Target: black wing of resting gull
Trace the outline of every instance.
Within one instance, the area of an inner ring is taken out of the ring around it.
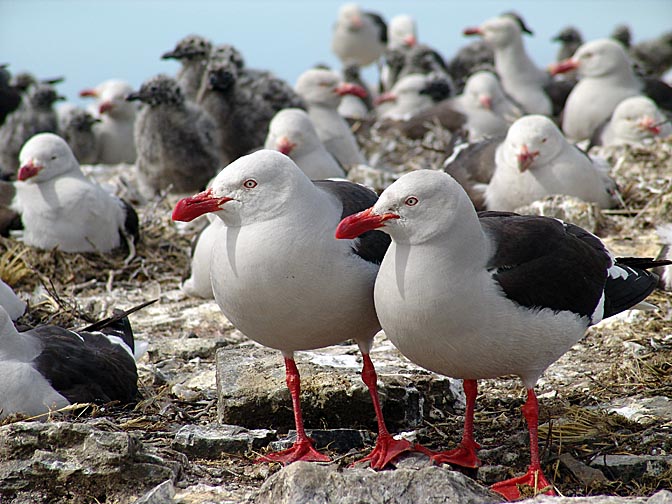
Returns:
[[[357,85],[343,82],[337,74],[331,71],[323,69],[310,69],[302,74],[298,79],[295,88],[296,93],[304,100],[307,106],[307,111],[325,148],[333,155],[340,164],[348,169],[352,166],[366,163],[348,123],[338,112],[342,96],[346,94],[354,94],[361,97],[367,96],[366,90]]]
[[[665,138],[672,135],[672,126],[670,122],[658,108],[653,100],[645,96],[638,95],[626,99],[619,103],[609,120],[595,131],[586,150],[588,152],[593,145],[621,145],[626,144],[641,145],[656,137]]]
[[[185,100],[180,88],[173,78],[163,75],[158,75],[143,83],[139,91],[128,96],[127,100],[138,100],[147,105],[138,114],[135,126],[135,142],[138,154],[136,165],[140,190],[149,198],[169,189],[175,193],[187,193],[205,188],[206,184],[221,168],[215,122],[209,114],[193,103]]]
[[[316,130],[309,116],[304,110],[290,108],[279,111],[273,118],[269,126],[269,131],[263,148],[278,151],[290,157],[307,176],[314,180],[345,176],[345,172],[335,159],[326,149],[320,140]]]
[[[528,115],[519,119],[509,128],[506,138],[498,147],[495,154],[495,170],[485,193],[487,210],[510,211],[549,195],[562,194],[577,197],[588,202],[594,202],[601,208],[612,208],[618,204],[616,183],[609,177],[607,164],[601,165],[575,146],[567,141],[552,120],[545,116],[537,115]]]
[[[270,121],[277,112],[285,108],[305,108],[305,103],[286,82],[269,72],[246,68],[241,54],[231,45],[222,44],[214,48],[205,72],[196,102],[211,115],[217,124],[217,134],[220,145],[220,156],[225,164],[263,145]]]
[[[263,345],[280,350],[284,356],[288,387],[292,397],[297,435],[297,442],[288,450],[264,455],[261,460],[289,463],[299,460],[328,461],[328,457],[316,451],[304,430],[300,406],[300,378],[293,356],[295,351],[314,349],[336,344],[350,338],[358,342],[364,361],[362,377],[370,391],[378,421],[378,440],[372,453],[366,457],[374,468],[383,468],[400,453],[412,449],[409,442],[392,439],[385,426],[377,395],[376,374],[369,353],[374,336],[380,329],[373,305],[372,289],[379,264],[389,241],[377,231],[350,242],[334,240],[333,233],[341,218],[371,205],[376,199],[375,193],[365,187],[345,181],[321,181],[313,183],[288,157],[274,151],[261,150],[233,162],[217,176],[207,191],[179,201],[173,212],[173,220],[190,221],[202,214],[212,212],[225,223],[212,250],[211,277],[215,299],[226,317],[247,336]]]
[[[474,468],[480,465],[476,452],[479,447],[473,436],[473,419],[478,380],[512,374],[519,375],[527,389],[527,400],[523,408],[530,435],[531,464],[526,475],[495,484],[492,488],[508,499],[521,498],[520,486],[530,485],[535,492],[554,493],[542,472],[538,447],[538,404],[533,388],[540,375],[582,337],[588,327],[607,317],[636,305],[650,294],[656,285],[657,277],[645,270],[663,263],[647,259],[614,259],[598,238],[578,227],[555,219],[501,212],[477,213],[461,186],[447,174],[429,170],[418,170],[402,177],[386,189],[373,207],[343,220],[337,228],[337,238],[351,239],[378,228],[392,236],[392,243],[383,260],[376,280],[374,294],[376,311],[386,335],[404,355],[417,364],[432,371],[462,379],[467,400],[463,438],[458,448],[447,452],[427,452],[435,463],[448,463]]]
[[[97,142],[96,135],[93,128],[95,124],[102,122],[86,110],[78,107],[74,107],[63,112],[59,111],[59,126],[58,130],[61,137],[67,142],[76,158],[80,164],[92,164],[96,163],[98,158],[97,151]]]
[[[98,163],[104,164],[135,163],[137,155],[134,138],[134,126],[138,109],[137,105],[126,100],[127,96],[134,91],[133,86],[122,80],[112,79],[103,82],[94,88],[80,91],[80,97],[94,97],[98,100],[94,111],[101,120],[93,126],[96,135]]]
[[[493,51],[495,66],[503,87],[510,96],[524,108],[527,113],[550,115],[552,111],[552,103],[544,89],[550,78],[547,73],[537,68],[526,52],[521,33],[521,25],[508,14],[485,21],[480,27],[464,29],[464,35],[480,35]]]
[[[125,201],[107,192],[85,176],[66,142],[60,137],[51,133],[41,133],[31,138],[23,147],[20,154],[21,167],[17,174],[15,207],[21,215],[24,231],[21,239],[28,245],[42,249],[50,249],[56,247],[65,252],[108,252],[120,246],[124,238],[131,250],[138,237],[138,218],[132,207]]]
[[[192,34],[186,36],[178,41],[174,49],[163,54],[160,59],[176,59],[181,63],[181,67],[176,77],[176,79],[186,98],[190,100],[195,100],[209,59],[212,46],[211,42],[202,36]]]
[[[14,179],[19,166],[19,152],[26,141],[34,135],[41,132],[56,132],[58,128],[58,119],[53,107],[54,102],[65,99],[54,90],[50,85],[39,84],[31,87],[24,96],[21,105],[7,117],[4,123],[0,128],[0,168],[1,176],[6,179]]]
[[[99,331],[73,331],[52,325],[42,326],[22,332],[17,331],[4,308],[0,307],[0,418],[17,413],[32,416],[42,415],[75,403],[107,403],[113,401],[132,403],[137,397],[137,370],[132,348],[134,343],[132,331],[127,318],[117,320]]]
[[[341,6],[338,13],[338,17],[332,33],[331,47],[332,51],[344,65],[356,64],[362,67],[372,64],[381,56],[387,44],[387,25],[380,15],[370,12],[365,12],[356,3],[349,3]]]

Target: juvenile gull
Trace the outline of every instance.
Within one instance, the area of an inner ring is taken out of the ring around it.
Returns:
[[[340,219],[374,203],[377,195],[365,187],[346,181],[311,181],[288,157],[274,151],[262,150],[236,160],[217,176],[208,190],[177,203],[172,219],[188,221],[211,211],[225,224],[212,250],[211,278],[215,298],[225,316],[247,336],[263,345],[280,350],[284,357],[288,384],[294,408],[297,440],[293,447],[282,452],[265,454],[261,460],[289,463],[299,460],[328,461],[328,457],[316,451],[304,430],[300,406],[300,378],[293,356],[295,351],[314,349],[336,344],[350,338],[358,342],[364,361],[362,377],[370,392],[378,421],[379,434],[375,450],[366,458],[374,468],[382,468],[400,453],[411,448],[410,442],[393,440],[386,429],[377,396],[376,374],[369,355],[374,336],[380,329],[373,305],[372,288],[380,262],[389,242],[381,233],[371,233],[354,242],[335,241],[333,234]]]
[[[552,487],[542,473],[538,444],[538,402],[533,388],[544,370],[582,338],[587,328],[603,319],[632,307],[647,297],[655,287],[658,278],[645,270],[658,264],[650,259],[630,258],[614,259],[597,237],[576,226],[551,218],[496,212],[477,213],[463,189],[447,174],[431,170],[419,170],[403,176],[387,188],[371,208],[346,218],[338,225],[337,238],[353,239],[370,230],[381,229],[393,238],[383,260],[375,284],[375,307],[386,336],[411,361],[434,372],[463,379],[467,403],[462,441],[456,449],[438,453],[427,451],[433,461],[475,468],[479,466],[473,420],[478,380],[514,374],[519,376],[527,390],[527,400],[522,409],[529,429],[531,462],[526,475],[497,483],[491,488],[510,500],[522,497],[520,487],[531,486],[534,492],[553,493]]]
[[[264,145],[264,149],[276,150],[290,157],[296,164],[309,178],[314,180],[345,176],[345,172],[330,153],[325,149],[308,114],[302,109],[285,109],[278,112],[270,123],[269,132]]]
[[[342,82],[338,75],[328,70],[320,69],[312,69],[303,73],[298,79],[294,90],[306,103],[308,113],[317,131],[318,136],[326,148],[342,166],[348,168],[353,165],[366,163],[365,159],[360,151],[354,136],[347,122],[337,111],[343,94],[353,94],[363,97],[367,95],[366,90],[356,85]]]
[[[612,208],[617,202],[615,196],[616,186],[604,169],[594,162],[582,151],[567,141],[557,127],[549,118],[539,115],[529,115],[518,119],[510,128],[504,141],[497,149],[495,156],[496,167],[485,193],[487,210],[510,211],[549,195],[560,194],[575,196],[585,201],[597,203],[600,208]]]
[[[215,123],[211,117],[197,105],[185,100],[180,87],[173,78],[163,75],[158,75],[145,82],[137,93],[130,94],[127,99],[142,101],[145,105],[138,115],[135,126],[135,141],[138,153],[136,165],[140,189],[145,196],[151,197],[169,188],[173,192],[180,193],[191,192],[205,188],[206,184],[221,169]]]
[[[59,109],[58,126],[59,135],[67,142],[76,158],[80,164],[95,164],[98,160],[97,138],[93,128],[95,124],[99,123],[101,120],[95,117],[86,110],[78,107],[72,107],[64,110]]]
[[[14,178],[19,165],[19,153],[25,142],[34,135],[41,132],[58,132],[58,120],[53,105],[56,101],[65,99],[51,86],[46,84],[37,84],[30,87],[22,99],[21,105],[7,117],[4,123],[0,128],[0,171],[3,178]]]
[[[176,59],[181,63],[181,67],[177,74],[176,79],[186,98],[190,100],[195,100],[203,78],[212,47],[211,42],[205,38],[195,34],[191,34],[184,37],[177,43],[174,49],[163,54],[160,59]]]
[[[122,244],[122,235],[127,241],[138,239],[138,218],[132,207],[124,201],[106,192],[103,188],[86,178],[68,145],[61,137],[51,133],[41,133],[31,138],[23,147],[20,154],[21,167],[17,173],[16,192],[16,206],[23,222],[23,242],[36,248],[49,249],[56,247],[65,252],[108,252]]]

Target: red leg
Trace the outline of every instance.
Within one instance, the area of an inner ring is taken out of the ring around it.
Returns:
[[[313,446],[312,441],[305,432],[302,418],[300,402],[300,376],[294,360],[289,357],[285,357],[286,375],[286,380],[292,399],[297,435],[297,440],[291,448],[277,452],[266,454],[256,460],[256,462],[279,462],[286,465],[299,460],[308,461],[328,462],[332,460],[327,456],[318,452]]]
[[[362,379],[369,389],[377,419],[378,427],[378,433],[376,445],[371,453],[362,459],[355,462],[355,464],[363,462],[370,461],[370,467],[377,469],[382,469],[400,454],[407,451],[412,451],[413,447],[410,442],[403,440],[395,440],[389,433],[386,427],[379,401],[377,390],[377,375],[375,369],[368,353],[362,353],[363,361]]]
[[[466,398],[466,404],[463,437],[457,448],[443,452],[434,452],[418,445],[415,446],[421,451],[429,456],[432,461],[437,464],[441,464],[446,463],[471,468],[478,468],[481,464],[475,452],[481,447],[474,441],[474,425],[473,425],[475,405],[477,393],[477,384],[476,380],[463,380],[463,387]]]
[[[540,463],[538,444],[538,402],[533,389],[527,389],[527,400],[522,409],[524,415],[528,426],[530,441],[530,465],[526,474],[522,476],[496,483],[490,488],[505,497],[509,501],[521,498],[520,486],[528,486],[532,488],[535,495],[539,493],[544,493],[547,495],[555,495],[551,485],[546,479],[542,471]]]

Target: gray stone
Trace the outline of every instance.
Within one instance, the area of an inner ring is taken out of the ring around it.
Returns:
[[[614,399],[610,404],[606,406],[607,411],[616,413],[632,421],[645,425],[650,425],[660,421],[664,422],[668,422],[672,421],[672,399],[664,396],[644,397],[638,396],[627,397]]]
[[[656,477],[672,469],[672,455],[661,456],[643,455],[605,455],[605,456],[595,458],[590,465],[599,468],[605,475],[611,479],[626,482],[634,479],[638,479],[645,475]]]
[[[460,473],[436,466],[424,468],[419,470],[403,469],[376,472],[365,469],[349,469],[342,471],[332,465],[323,465],[312,463],[298,462],[288,466],[272,476],[263,484],[254,500],[256,504],[380,504],[384,503],[407,504],[442,504],[447,502],[474,503],[484,504],[501,502],[502,498]]]
[[[251,450],[258,450],[266,446],[277,437],[275,431],[265,429],[249,430],[243,427],[232,425],[210,425],[206,426],[196,425],[186,425],[177,432],[172,444],[173,448],[190,456],[207,459],[216,459],[226,454],[244,454]]]
[[[217,352],[218,419],[220,423],[240,425],[250,428],[271,428],[286,432],[295,426],[290,395],[285,383],[285,370],[280,352],[253,345],[240,348],[221,348]],[[306,427],[317,426],[329,429],[348,428],[376,430],[377,426],[369,391],[360,378],[361,362],[356,345],[339,345],[318,351],[297,353],[296,360],[301,377],[301,404]],[[455,381],[420,369],[407,362],[396,353],[384,354],[371,354],[377,369],[380,401],[388,428],[392,433],[418,426],[425,420],[437,420],[431,415],[452,413],[456,404]]]
[[[604,495],[605,496],[577,497],[565,497],[541,495],[533,498],[517,501],[518,504],[672,504],[672,492],[666,490],[662,490],[649,497],[624,497]]]
[[[597,205],[593,203],[586,202],[574,197],[563,195],[553,195],[534,202],[530,204],[516,209],[515,212],[525,215],[537,215],[555,218],[577,225],[593,233],[598,232],[604,225],[605,219]]]
[[[25,499],[41,502],[41,495],[49,495],[52,502],[75,502],[112,501],[114,496],[136,495],[166,480],[176,481],[186,460],[182,454],[174,453],[176,460],[168,460],[150,451],[131,434],[121,431],[109,421],[99,420],[86,423],[55,422],[51,423],[19,422],[0,427],[0,502]],[[77,489],[76,499],[68,497],[73,488]]]
[[[574,458],[570,453],[562,453],[559,458],[560,462],[586,487],[590,487],[597,484],[602,484],[609,481],[601,470],[590,467]]]
[[[172,480],[166,480],[135,501],[135,504],[169,504],[174,502],[175,490]]]
[[[339,453],[346,453],[351,449],[357,449],[372,444],[374,440],[371,432],[366,430],[344,429],[307,429],[306,433],[315,443],[315,447],[319,450],[327,448]],[[270,443],[269,449],[273,451],[280,451],[291,447],[296,440],[296,430],[290,430],[285,438]]]

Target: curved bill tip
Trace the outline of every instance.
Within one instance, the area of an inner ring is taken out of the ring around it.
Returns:
[[[193,196],[184,198],[178,201],[173,210],[172,215],[172,220],[177,221],[189,222],[206,213],[217,211],[221,209],[221,205],[232,199],[225,197],[216,197],[212,194],[212,190],[209,189]]]
[[[378,214],[373,213],[373,209],[371,208],[349,216],[343,219],[336,228],[335,237],[338,239],[353,239],[368,231],[380,228],[384,226],[386,221],[390,219],[399,219],[398,215],[392,213]]]

